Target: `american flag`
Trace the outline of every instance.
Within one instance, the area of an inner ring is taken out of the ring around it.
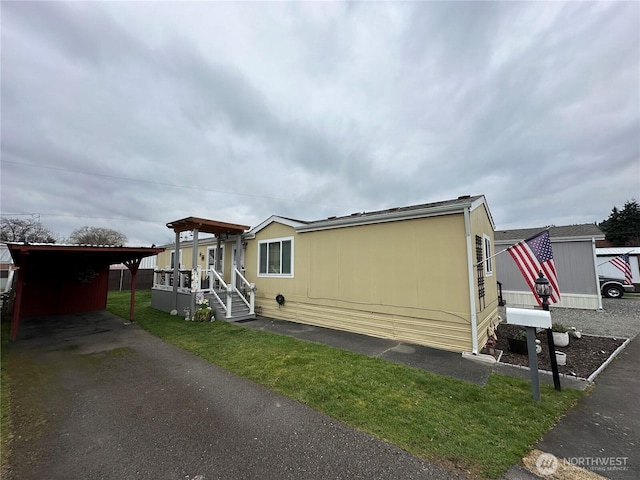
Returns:
[[[609,260],[609,262],[624,273],[625,278],[623,283],[629,284],[633,284],[632,277],[631,267],[630,263],[629,254],[625,254]]]
[[[549,230],[545,230],[512,246],[507,249],[519,268],[540,306],[542,303],[535,291],[535,281],[539,276],[541,270],[549,281],[551,288],[551,295],[549,299],[549,303],[557,303],[560,299],[560,294],[549,234]]]

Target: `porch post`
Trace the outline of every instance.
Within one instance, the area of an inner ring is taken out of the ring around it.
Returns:
[[[236,239],[236,250],[235,261],[236,269],[241,272],[241,268],[242,242],[241,234],[237,234]],[[242,280],[239,280],[235,275],[236,281],[234,285],[234,288],[239,288],[238,283]]]
[[[180,249],[179,251],[180,243],[180,232],[175,230],[175,247],[173,273],[173,309],[177,311],[178,301],[178,295],[179,271]]]
[[[193,232],[192,257],[192,273],[191,277],[190,290],[191,291],[190,298],[190,311],[192,316],[195,312],[196,305],[195,301],[196,295],[195,289],[199,285],[193,285],[193,280],[195,276],[193,273],[197,269],[198,265],[198,239],[199,229],[194,227]]]
[[[217,241],[217,245],[216,249],[214,267],[217,273],[218,272],[220,271],[220,267],[219,262],[220,262],[219,257],[221,250],[221,239],[220,234],[217,234],[216,237]]]

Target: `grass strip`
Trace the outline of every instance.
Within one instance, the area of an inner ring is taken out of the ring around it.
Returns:
[[[0,353],[0,477],[3,477],[8,464],[9,442],[11,429],[10,414],[10,397],[9,378],[7,370],[7,361],[10,327],[10,323],[4,317],[1,324]]]
[[[428,461],[454,465],[475,475],[491,478],[500,477],[510,466],[519,462],[535,443],[580,397],[581,392],[567,389],[557,392],[547,385],[541,385],[541,401],[532,400],[530,382],[493,373],[484,387],[391,362],[267,332],[263,332],[220,321],[209,323],[187,322],[180,318],[151,308],[150,291],[139,291],[136,295],[136,321],[144,329],[223,368],[303,403],[342,422],[394,444]],[[115,314],[128,319],[129,305],[129,292],[115,292],[109,294],[108,309]]]

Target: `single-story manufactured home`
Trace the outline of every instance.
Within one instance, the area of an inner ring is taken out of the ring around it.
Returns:
[[[164,309],[171,305],[162,299],[162,291],[178,290],[187,295],[213,294],[222,282],[225,291],[234,294],[242,283],[253,300],[244,302],[268,317],[414,343],[452,351],[478,353],[486,343],[488,328],[498,322],[498,300],[496,276],[492,255],[494,251],[494,223],[484,196],[463,196],[452,200],[309,221],[297,220],[274,215],[248,231],[238,231],[203,239],[196,243],[175,241],[178,248],[167,246],[166,251],[158,255],[158,279],[152,295],[152,305]],[[182,220],[206,229],[217,222],[191,218]],[[176,283],[170,278],[177,270],[181,275]],[[179,305],[174,301],[180,315],[184,304]],[[216,298],[207,297],[215,305]],[[167,225],[175,229],[175,222]]]
[[[586,309],[602,309],[602,303],[596,263],[596,241],[605,237],[596,224],[584,224],[580,225],[553,226],[548,229],[558,280],[561,300],[553,306]],[[537,301],[533,295],[519,269],[509,253],[505,252],[495,257],[498,282],[502,285],[502,295],[508,306],[537,306]],[[495,247],[497,252],[523,240],[528,239],[546,228],[541,227],[495,232]]]

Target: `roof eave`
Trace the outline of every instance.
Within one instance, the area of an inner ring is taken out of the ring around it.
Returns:
[[[459,214],[464,212],[465,208],[471,208],[473,202],[460,202],[452,205],[448,205],[403,211],[388,212],[372,215],[354,215],[354,216],[316,222],[312,224],[304,225],[295,228],[296,232],[301,233],[357,226],[423,218],[453,214]]]

